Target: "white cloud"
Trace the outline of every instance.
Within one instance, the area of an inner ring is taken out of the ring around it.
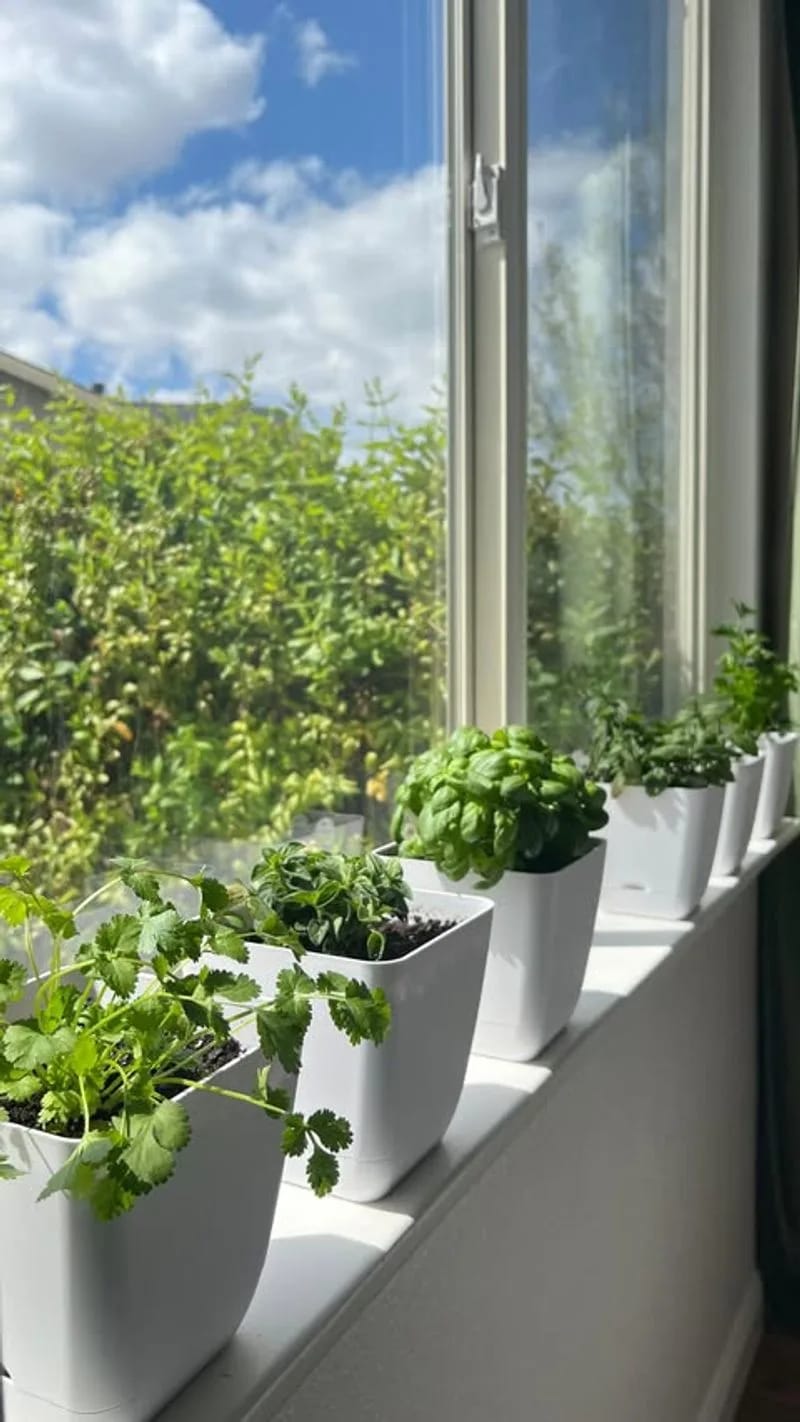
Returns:
[[[304,83],[310,87],[315,87],[325,76],[343,72],[354,67],[356,63],[354,56],[337,50],[331,45],[325,32],[317,20],[313,18],[297,22],[295,29],[295,40],[298,52],[299,71]]]
[[[257,88],[263,52],[262,39],[231,36],[202,0],[46,0],[5,0],[0,10],[0,196],[17,198],[35,196],[69,202],[99,200],[121,182],[171,165],[190,134],[247,122],[259,111]]]
[[[446,182],[442,167],[431,166],[377,185],[350,171],[330,171],[317,156],[297,160],[239,164],[213,187],[193,188],[169,198],[132,202],[117,215],[68,214],[34,201],[0,205],[0,248],[6,255],[5,277],[0,288],[0,345],[68,371],[71,359],[113,388],[121,382],[134,391],[190,392],[198,381],[215,388],[223,371],[241,371],[247,359],[262,356],[255,384],[261,400],[282,400],[295,381],[321,411],[342,400],[358,408],[366,381],[378,377],[397,398],[398,412],[414,417],[446,371]],[[535,297],[541,251],[547,239],[565,242],[572,249],[581,309],[592,317],[618,308],[623,289],[619,227],[623,218],[624,154],[602,150],[588,141],[534,151],[530,162],[531,294]]]
[[[247,358],[261,354],[257,385],[263,398],[282,399],[292,381],[300,384],[322,408],[344,399],[358,405],[366,379],[381,378],[405,411],[418,410],[445,372],[444,318],[445,188],[442,170],[430,167],[343,202],[340,185],[316,158],[295,164],[275,163],[235,173],[231,195],[189,210],[152,201],[135,204],[117,221],[96,223],[73,234],[55,267],[53,286],[64,326],[78,343],[93,352],[100,378],[164,386],[176,365],[195,379],[212,381],[221,371],[241,369]]]

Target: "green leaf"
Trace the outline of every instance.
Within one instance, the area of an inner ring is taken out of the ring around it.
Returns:
[[[308,1160],[306,1170],[307,1179],[311,1188],[318,1197],[323,1197],[331,1192],[338,1181],[339,1175],[339,1167],[335,1156],[320,1147],[315,1147]]]
[[[140,900],[157,905],[161,903],[161,891],[158,877],[151,871],[138,871],[131,869],[123,869],[120,876],[123,881]]]
[[[5,958],[0,958],[0,1008],[20,1000],[24,995],[27,979],[27,974],[25,969],[21,964]]]
[[[158,952],[170,953],[176,947],[176,936],[179,937],[182,924],[180,916],[174,908],[166,908],[150,914],[144,914],[140,922],[139,951],[142,957],[149,960]]]
[[[84,1190],[92,1177],[92,1169],[106,1160],[112,1148],[113,1142],[109,1134],[93,1131],[83,1137],[61,1168],[53,1173],[38,1198],[41,1201],[61,1191],[68,1193]]]
[[[216,927],[213,932],[213,939],[214,951],[220,955],[228,957],[237,962],[246,963],[249,959],[249,951],[243,937],[233,929],[226,927]]]
[[[230,895],[224,884],[212,877],[199,876],[192,881],[200,891],[203,906],[210,911],[214,912],[226,908],[230,902]]]
[[[352,1132],[349,1122],[343,1117],[335,1115],[331,1110],[323,1108],[315,1111],[307,1119],[307,1128],[315,1133],[324,1147],[332,1151],[346,1150],[352,1143]]]
[[[28,873],[32,867],[30,861],[23,856],[17,855],[11,855],[0,858],[0,873],[9,874],[15,877],[21,877]]]
[[[75,1034],[66,1025],[47,1035],[40,1031],[38,1024],[32,1019],[28,1022],[13,1024],[7,1028],[3,1040],[3,1054],[12,1066],[28,1071],[34,1071],[51,1064],[60,1057],[72,1052],[75,1042]]]
[[[24,1173],[13,1165],[9,1157],[0,1151],[0,1181],[4,1180],[9,1181],[20,1177]]]
[[[246,1003],[257,999],[262,993],[257,981],[247,975],[217,970],[207,970],[203,982],[208,991],[228,1002],[237,1003]]]
[[[305,1120],[303,1116],[295,1113],[291,1113],[285,1117],[281,1144],[284,1154],[290,1157],[298,1157],[303,1155],[307,1147],[308,1139]]]
[[[22,926],[28,917],[30,898],[28,894],[10,886],[0,886],[0,916],[12,927]]]
[[[121,1153],[121,1160],[136,1178],[150,1186],[162,1184],[171,1177],[175,1166],[175,1154],[189,1142],[191,1130],[188,1114],[179,1103],[172,1101],[160,1102],[153,1112],[132,1113],[128,1117],[128,1128],[131,1144]]]
[[[311,1019],[311,1010],[309,1004],[307,1016],[305,1020],[297,1014],[288,1014],[279,1007],[264,1006],[257,1010],[256,1021],[261,1048],[266,1061],[277,1059],[287,1072],[294,1075],[300,1068],[304,1038]]]
[[[383,1041],[391,1025],[391,1008],[382,989],[369,989],[365,983],[348,978],[341,974],[325,973],[318,977],[318,987],[324,992],[333,995],[328,998],[328,1006],[331,1019],[337,1028],[343,1031],[353,1045],[368,1040],[377,1044]]]
[[[97,1045],[93,1037],[88,1033],[83,1033],[77,1039],[69,1057],[69,1064],[79,1076],[86,1076],[96,1066],[98,1059]]]

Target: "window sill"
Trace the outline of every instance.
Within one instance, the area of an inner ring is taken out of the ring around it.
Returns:
[[[334,1198],[319,1202],[301,1188],[282,1187],[267,1263],[253,1303],[235,1340],[162,1414],[162,1422],[230,1422],[272,1416],[447,1212],[579,1068],[584,1068],[619,1012],[675,969],[698,937],[751,886],[768,863],[800,833],[800,822],[786,821],[776,840],[752,846],[739,877],[713,881],[694,919],[680,923],[600,915],[582,996],[570,1026],[537,1062],[519,1064],[472,1056],[458,1110],[443,1143],[384,1202],[357,1206]]]

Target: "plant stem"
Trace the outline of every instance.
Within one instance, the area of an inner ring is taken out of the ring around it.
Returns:
[[[284,1109],[247,1094],[213,1086],[202,1082],[176,1077],[160,1077],[154,1080],[154,1085],[176,1085],[192,1089],[196,1089],[232,1100],[259,1107],[267,1113],[277,1117],[283,1117],[287,1114]]]

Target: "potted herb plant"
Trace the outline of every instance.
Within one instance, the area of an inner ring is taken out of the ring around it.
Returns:
[[[415,760],[398,792],[393,829],[406,875],[415,886],[451,890],[459,884],[489,894],[496,907],[473,1047],[478,1053],[515,1060],[532,1059],[566,1025],[577,1003],[585,973],[601,885],[605,847],[594,835],[606,824],[603,789],[590,781],[569,756],[556,754],[532,729],[513,725],[489,735],[475,728],[461,728],[440,748],[430,750]]]
[[[610,911],[676,919],[685,917],[695,909],[707,887],[718,839],[725,785],[732,780],[730,743],[709,723],[699,716],[652,721],[622,701],[597,698],[589,703],[592,726],[591,768],[595,776],[609,788],[606,861],[600,905]]]
[[[267,1000],[242,966],[248,957],[242,936],[220,918],[229,896],[220,882],[196,876],[197,913],[180,913],[163,893],[163,877],[142,866],[124,864],[117,877],[133,894],[136,908],[110,917],[68,958],[68,943],[77,941],[76,916],[40,894],[23,858],[0,860],[0,916],[23,933],[29,964],[0,958],[0,1351],[4,1422],[42,1422],[101,1415],[123,1422],[145,1422],[232,1337],[251,1301],[268,1245],[284,1154],[307,1155],[308,1179],[318,1194],[326,1193],[337,1181],[336,1153],[350,1143],[349,1123],[324,1108],[303,1116],[291,1103],[313,1001],[323,1002],[344,1042],[380,1041],[390,1015],[382,994],[331,973],[314,978],[291,958]],[[44,924],[53,943],[46,972],[37,967],[31,937]],[[213,945],[215,967],[200,961]]]
[[[725,785],[721,820],[711,872],[711,878],[725,877],[736,874],[739,870],[751,838],[764,771],[765,756],[759,749],[757,739],[742,726],[734,734],[724,718],[720,703],[713,699],[701,700],[695,697],[679,715],[678,721],[691,721],[698,717],[713,728],[719,739],[727,746],[731,759],[732,779]]]
[[[798,668],[780,659],[771,647],[766,636],[753,627],[754,610],[742,603],[736,603],[736,621],[714,628],[714,635],[727,638],[727,646],[719,660],[714,686],[724,720],[732,737],[738,741],[748,738],[756,741],[765,761],[753,828],[753,838],[765,839],[773,836],[785,812],[790,789],[798,738],[788,715],[788,697],[799,688]]]
[[[376,992],[384,992],[392,1011],[392,1028],[379,1053],[365,1043],[351,1050],[334,1028],[342,1024],[316,1009],[306,1042],[297,1099],[299,1112],[319,1088],[337,1113],[348,1111],[353,1141],[340,1152],[337,1193],[351,1200],[375,1200],[386,1194],[445,1134],[461,1094],[485,966],[492,907],[487,900],[408,890],[399,862],[368,853],[349,856],[296,843],[265,849],[248,886],[239,890],[239,903],[223,914],[251,943],[249,970],[267,991],[299,950],[306,966],[324,980],[354,971]],[[289,1159],[286,1179],[303,1184],[302,1169]]]

